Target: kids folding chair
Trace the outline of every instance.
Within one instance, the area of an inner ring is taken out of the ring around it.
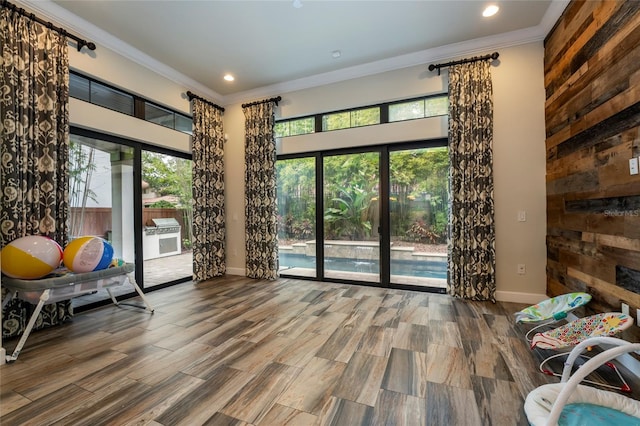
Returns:
[[[568,313],[578,308],[587,304],[591,299],[591,295],[583,292],[575,292],[561,295],[547,299],[537,304],[528,307],[520,311],[515,314],[516,323],[523,323],[538,324],[526,333],[526,340],[531,343],[531,335],[535,333],[541,328],[558,322],[566,319]]]
[[[589,374],[600,366],[625,353],[640,351],[640,343],[632,343],[612,337],[594,337],[585,340],[576,346],[570,353],[564,367],[561,382],[543,385],[533,390],[527,395],[524,405],[524,411],[531,426],[573,425],[590,426],[595,425],[599,426],[614,425],[640,426],[640,401],[621,396],[617,393],[578,384]],[[583,351],[595,345],[614,345],[583,364],[572,376],[573,364]]]
[[[615,312],[597,314],[575,320],[559,327],[545,332],[535,334],[531,341],[531,348],[557,350],[577,346],[583,347],[582,343],[591,338],[612,336],[630,327],[633,323],[633,319],[627,315]],[[630,388],[614,364],[607,361],[606,365],[616,373],[622,384],[618,387],[603,383],[587,380],[583,382],[627,392],[631,392]],[[568,353],[564,352],[548,357],[542,361],[539,367],[540,371],[548,375],[559,377],[561,375],[546,367],[551,360],[568,355]],[[584,358],[589,359],[586,355],[580,355]]]

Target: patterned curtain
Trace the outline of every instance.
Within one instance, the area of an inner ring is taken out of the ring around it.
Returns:
[[[224,139],[222,121],[222,111],[206,102],[196,98],[193,102],[193,196],[194,203],[193,222],[194,233],[193,258],[194,281],[201,281],[224,275],[226,271],[225,258],[225,220],[223,147]]]
[[[243,106],[245,118],[245,213],[246,273],[247,277],[261,279],[276,279],[278,266],[277,228],[276,169],[275,171],[276,151],[274,132],[274,102],[269,101]]]
[[[493,115],[492,84],[490,72],[490,65],[487,60],[452,66],[449,71],[449,124],[451,224],[449,250],[448,269],[449,275],[447,291],[451,296],[474,300],[489,300],[495,303],[495,244],[493,187],[493,155],[492,151],[493,133]]]
[[[2,56],[0,78],[0,131],[2,138],[0,154],[2,161],[0,184],[2,191],[2,205],[0,211],[0,230],[2,247],[17,238],[29,235],[44,235],[52,238],[64,247],[67,242],[69,129],[68,108],[69,80],[67,42],[65,37],[30,19],[3,7],[0,11],[0,47]],[[3,336],[9,337],[20,334],[33,306],[25,302],[14,301],[6,307],[2,328]],[[71,316],[70,301],[45,306],[35,328],[60,322]]]

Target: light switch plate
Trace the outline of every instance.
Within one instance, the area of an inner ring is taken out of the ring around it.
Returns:
[[[630,175],[636,175],[639,173],[638,168],[638,163],[639,159],[636,157],[629,159],[629,167]]]

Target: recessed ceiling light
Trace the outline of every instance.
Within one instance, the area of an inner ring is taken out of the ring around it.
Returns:
[[[301,0],[293,0],[292,4],[294,8],[300,8],[304,5],[301,2]]]
[[[224,80],[230,82],[235,80],[234,76],[230,74],[227,74],[223,76]]]
[[[483,14],[482,12],[483,17],[490,17],[494,15],[499,11],[499,7],[496,5],[489,5],[484,9]]]
[[[332,53],[332,57],[335,59],[339,58],[340,56],[341,58],[341,51],[339,50],[334,50]]]

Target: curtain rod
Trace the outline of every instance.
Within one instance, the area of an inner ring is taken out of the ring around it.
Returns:
[[[225,110],[226,109],[210,101],[195,94],[190,91],[187,91],[186,93],[190,101],[194,99],[197,99],[203,102],[208,104],[224,113]]]
[[[64,29],[56,26],[51,23],[40,18],[22,8],[18,8],[15,4],[10,3],[6,0],[2,0],[2,6],[30,19],[39,23],[57,32],[63,36],[70,38],[76,41],[78,53],[85,46],[90,50],[95,50],[96,46],[93,42],[89,42],[79,37],[69,33]]]
[[[276,106],[278,105],[278,102],[282,100],[281,96],[276,96],[278,97],[270,98],[265,100],[242,104],[242,108],[244,108],[264,103],[275,102]]]
[[[430,72],[434,70],[434,69],[438,69],[438,75],[440,75],[440,69],[442,68],[460,64],[475,62],[485,60],[496,60],[499,56],[499,52],[494,52],[491,54],[486,54],[488,55],[474,57],[440,64],[430,64],[428,68]]]

